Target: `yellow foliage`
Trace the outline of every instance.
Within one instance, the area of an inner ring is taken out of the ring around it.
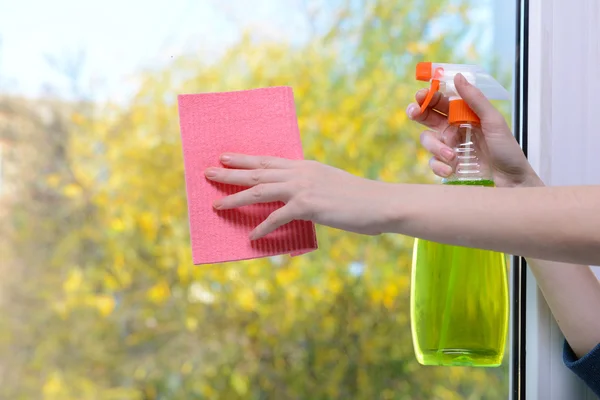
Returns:
[[[327,279],[327,288],[329,292],[333,295],[335,295],[339,294],[342,290],[344,286],[344,283],[340,277],[332,274],[330,274]]]
[[[285,287],[291,284],[299,278],[299,272],[298,268],[290,267],[278,268],[276,272],[276,277],[277,283],[281,286]]]
[[[111,221],[111,227],[114,231],[119,232],[123,231],[125,229],[125,225],[122,219],[116,218]]]
[[[73,113],[71,116],[71,120],[74,124],[79,125],[81,125],[85,123],[86,121],[86,117],[79,113]]]
[[[147,372],[143,367],[139,367],[135,369],[134,373],[134,377],[139,380],[145,379]]]
[[[147,296],[149,300],[155,303],[159,304],[165,302],[169,298],[170,294],[170,289],[169,285],[165,280],[161,280],[147,290]]]
[[[191,371],[192,373],[193,365],[190,361],[186,361],[181,367],[181,373],[184,375],[188,375]]]
[[[58,400],[61,393],[63,389],[64,385],[62,378],[58,372],[54,372],[47,378],[44,384],[42,389],[45,400],[54,400],[54,399]]]
[[[59,186],[61,178],[58,174],[51,174],[46,177],[46,183],[51,187],[55,188]]]
[[[53,309],[60,317],[60,318],[64,320],[67,317],[68,313],[68,307],[66,302],[64,301],[57,301],[53,303]]]
[[[407,44],[406,50],[409,52],[415,54],[427,54],[428,52],[428,44],[423,42],[411,42]]]
[[[68,279],[63,283],[63,287],[64,291],[68,294],[73,294],[79,291],[82,285],[83,281],[83,276],[81,270],[77,268],[74,268],[69,271]]]
[[[253,290],[247,287],[244,287],[239,290],[237,294],[237,301],[240,306],[245,310],[250,311],[256,309],[257,301],[256,296]]]
[[[248,392],[248,384],[247,380],[244,375],[240,375],[240,374],[234,372],[231,376],[231,384],[238,395],[243,396]]]
[[[395,284],[391,283],[387,283],[389,284],[386,284],[383,290],[382,300],[385,307],[389,309],[393,307],[394,302],[399,292],[399,288]]]
[[[190,331],[194,331],[197,329],[198,325],[198,320],[195,318],[190,316],[186,318],[186,328]]]
[[[156,226],[155,221],[151,213],[145,212],[138,217],[138,222],[143,234],[147,240],[153,240],[156,234]]]
[[[77,185],[73,184],[67,184],[63,189],[63,193],[65,196],[69,198],[73,198],[78,197],[81,193],[81,187]]]
[[[181,283],[185,284],[190,282],[192,277],[192,273],[190,265],[186,263],[180,263],[177,267],[177,275],[180,283]]]
[[[111,314],[114,309],[115,305],[115,301],[113,297],[105,295],[100,295],[95,297],[95,305],[101,315],[105,317]]]
[[[108,290],[114,290],[118,288],[120,286],[118,282],[113,275],[105,275],[103,279],[104,281],[104,287]]]

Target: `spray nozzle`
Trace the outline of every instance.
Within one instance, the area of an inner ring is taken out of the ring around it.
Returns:
[[[444,71],[442,67],[439,67],[432,71],[432,63],[426,63],[425,62],[417,64],[417,72],[416,74],[417,80],[426,81],[431,81],[431,86],[429,90],[426,98],[421,107],[421,113],[423,113],[429,105],[432,99],[435,94],[440,88],[440,81],[443,77]]]
[[[474,116],[467,116],[464,118],[477,118],[464,102],[461,98],[455,86],[454,81],[455,76],[459,73],[463,75],[467,81],[481,90],[488,99],[501,100],[509,100],[509,95],[508,91],[483,69],[477,65],[455,64],[424,62],[416,64],[416,80],[430,82],[431,86],[427,96],[421,107],[421,114],[425,111],[429,105],[435,93],[439,91],[449,98],[450,104],[450,114],[454,108],[458,112],[449,119],[454,120],[459,117],[457,113],[470,113]]]

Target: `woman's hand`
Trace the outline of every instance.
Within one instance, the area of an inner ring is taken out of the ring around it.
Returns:
[[[459,74],[455,79],[456,88],[461,96],[480,119],[485,142],[489,151],[490,163],[496,185],[500,187],[531,186],[543,186],[542,182],[532,169],[519,145],[512,134],[502,115],[490,102],[479,89],[469,83]],[[449,105],[448,99],[439,92],[435,94],[429,106],[424,113],[420,114],[420,106],[426,98],[428,91],[424,89],[417,92],[416,97],[417,104],[411,103],[407,109],[407,115],[412,119],[430,128],[421,134],[421,143],[433,156],[430,160],[430,166],[434,173],[441,177],[447,177],[453,173],[451,165],[456,156],[455,152],[446,144],[453,143],[453,138],[444,136],[444,131],[448,126],[447,117]]]
[[[225,210],[253,204],[282,201],[285,205],[275,211],[251,233],[251,239],[255,240],[264,236],[281,226],[294,220],[309,220],[322,225],[362,234],[374,235],[382,233],[381,228],[385,222],[382,212],[390,198],[387,194],[388,184],[361,178],[336,168],[313,161],[297,160],[236,154],[224,154],[220,160],[227,168],[214,167],[206,169],[205,174],[210,181],[247,187],[249,188],[216,201],[214,207],[218,210]]]

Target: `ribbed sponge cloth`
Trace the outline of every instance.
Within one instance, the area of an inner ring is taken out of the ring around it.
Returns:
[[[299,255],[318,249],[314,223],[305,221],[293,221],[261,239],[254,241],[249,241],[249,233],[272,212],[284,204],[278,203],[258,204],[225,211],[218,211],[213,208],[213,201],[226,195],[235,193],[246,188],[215,183],[207,180],[204,174],[206,168],[220,165],[219,156],[225,152],[296,159],[303,159],[303,154],[292,89],[288,87],[270,87],[241,91],[178,95],[178,103],[185,173],[192,255],[194,264],[205,264],[244,260],[283,254]]]

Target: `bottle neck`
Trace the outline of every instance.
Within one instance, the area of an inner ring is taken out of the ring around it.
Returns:
[[[442,133],[442,137],[448,141],[445,143],[453,148],[455,156],[449,164],[453,171],[451,175],[441,181],[446,184],[463,185],[474,185],[493,186],[492,170],[489,164],[489,155],[485,141],[483,140],[480,126],[478,122],[456,122],[449,125],[447,129]]]
[[[449,103],[449,107],[448,122],[450,125],[463,124],[471,123],[471,124],[479,126],[480,125],[480,121],[479,117],[475,113],[467,104],[463,99],[452,99]]]

